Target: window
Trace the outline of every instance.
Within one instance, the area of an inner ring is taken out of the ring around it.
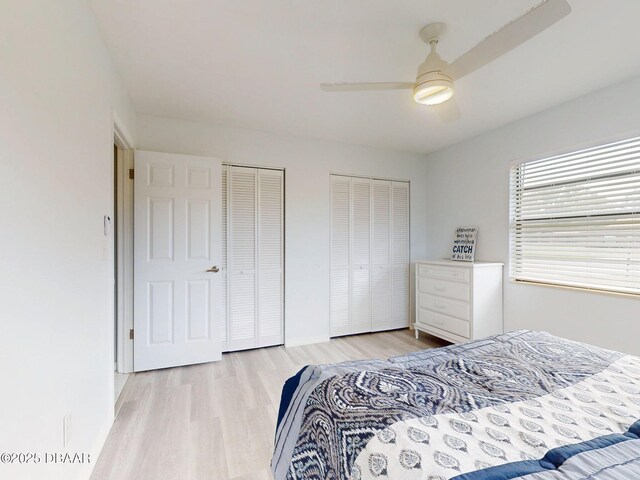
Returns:
[[[511,168],[510,221],[511,277],[514,280],[635,294],[640,294],[640,137],[544,159],[524,163]]]

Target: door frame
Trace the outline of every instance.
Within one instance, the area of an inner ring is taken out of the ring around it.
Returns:
[[[117,182],[117,196],[115,200],[117,225],[117,249],[119,253],[117,268],[112,278],[116,279],[117,297],[117,304],[114,314],[111,318],[110,328],[113,332],[113,320],[116,319],[116,330],[117,356],[114,360],[118,373],[133,373],[133,342],[128,332],[133,329],[133,182],[129,176],[129,170],[133,169],[134,151],[135,146],[132,138],[125,128],[117,113],[112,111],[113,129],[112,134],[113,142],[117,148],[117,179],[115,168],[112,167],[112,181]],[[113,349],[114,341],[110,341],[110,348]],[[112,293],[116,295],[115,288]]]

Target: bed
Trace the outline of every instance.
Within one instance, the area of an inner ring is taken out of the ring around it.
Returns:
[[[284,384],[278,418],[272,467],[275,479],[340,479],[509,480],[615,480],[640,479],[640,358],[559,338],[544,332],[514,331],[474,342],[427,350],[385,360],[371,360],[305,367]]]

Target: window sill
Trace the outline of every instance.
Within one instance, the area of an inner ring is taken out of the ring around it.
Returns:
[[[624,292],[609,290],[593,288],[574,286],[563,285],[551,283],[531,281],[529,280],[521,280],[510,278],[510,283],[514,284],[529,285],[552,288],[569,290],[594,293],[638,299],[640,299],[640,293],[636,293]]]

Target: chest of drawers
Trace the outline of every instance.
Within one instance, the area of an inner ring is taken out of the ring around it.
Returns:
[[[417,262],[415,268],[416,279],[415,284],[416,314],[415,331],[416,339],[421,331],[455,343],[464,342],[503,332],[502,282],[503,274],[503,264],[486,262],[457,262],[445,260]]]

